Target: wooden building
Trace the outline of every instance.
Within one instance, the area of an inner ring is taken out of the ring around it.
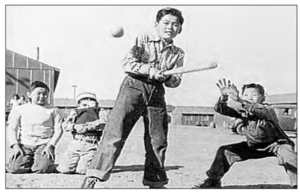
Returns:
[[[6,49],[5,56],[5,78],[6,82],[5,87],[5,92],[6,112],[8,113],[10,110],[9,103],[11,99],[14,94],[23,95],[27,98],[27,93],[29,92],[30,84],[34,81],[40,81],[44,82],[48,85],[50,89],[49,98],[49,103],[53,105],[54,99],[53,94],[56,88],[58,81],[60,70],[47,64],[43,63],[39,61],[22,55],[13,51]]]
[[[277,115],[294,115],[297,109],[297,94],[295,93],[288,93],[290,94],[285,94],[271,95],[266,98],[266,102],[272,105],[275,109],[277,113]]]
[[[295,93],[287,93],[289,94],[285,94],[271,95],[266,98],[266,102],[272,105],[276,112],[281,126],[283,130],[288,131],[296,132],[297,130],[297,94]]]
[[[174,125],[180,125],[199,126],[209,126],[214,120],[215,113],[213,107],[192,106],[176,106],[172,112],[171,113],[171,124]]]

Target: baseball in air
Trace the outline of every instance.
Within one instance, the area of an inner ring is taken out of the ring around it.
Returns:
[[[117,26],[113,27],[111,31],[111,35],[116,38],[119,38],[123,36],[124,34],[124,30],[122,26]]]

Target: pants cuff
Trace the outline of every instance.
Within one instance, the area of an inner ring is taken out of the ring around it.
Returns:
[[[95,177],[101,180],[102,181],[107,181],[110,177],[110,173],[105,172],[95,169],[87,169],[86,176],[87,177]]]
[[[169,179],[168,181],[168,179],[163,181],[156,182],[152,182],[148,180],[144,179],[143,180],[143,185],[146,186],[157,187],[161,187],[167,184],[168,184]]]

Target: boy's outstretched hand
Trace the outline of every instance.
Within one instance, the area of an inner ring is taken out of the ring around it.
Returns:
[[[224,80],[219,80],[219,83],[218,81],[217,85],[220,90],[222,97],[228,97],[228,96],[233,100],[238,101],[239,99],[239,95],[238,97],[239,93],[237,87],[233,84],[231,84],[230,80],[222,79]]]
[[[237,88],[233,83],[230,87],[230,98],[235,101],[239,101],[240,100],[239,96],[239,92]]]

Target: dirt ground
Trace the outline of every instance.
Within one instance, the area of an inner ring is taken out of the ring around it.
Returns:
[[[167,151],[166,166],[167,174],[169,178],[169,183],[165,188],[182,189],[190,188],[204,180],[206,177],[205,172],[210,167],[218,146],[241,141],[245,139],[243,136],[232,134],[229,129],[220,128],[216,129],[200,127],[171,126],[169,130],[169,147]],[[289,188],[289,179],[283,167],[278,165],[278,160],[274,157],[257,160],[251,160],[234,164],[230,171],[226,174],[222,181],[223,188],[232,189],[285,189]],[[142,183],[144,165],[143,124],[137,124],[130,136],[120,156],[110,179],[106,182],[96,185],[96,188],[120,188],[124,189],[133,188],[147,188]],[[6,173],[6,188],[68,188],[80,188],[84,175],[45,174],[12,174]],[[59,161],[61,155],[71,137],[67,134],[64,134],[57,147],[56,158]],[[10,151],[8,148],[6,154],[6,160],[8,158]],[[292,139],[296,142],[296,137]]]

